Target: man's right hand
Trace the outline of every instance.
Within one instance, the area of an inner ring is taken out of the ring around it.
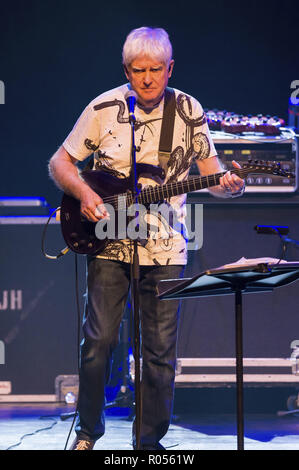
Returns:
[[[80,197],[81,205],[81,213],[85,218],[91,222],[97,222],[102,219],[109,218],[109,214],[104,205],[104,203],[101,197],[89,188],[85,188],[82,192],[82,196]]]

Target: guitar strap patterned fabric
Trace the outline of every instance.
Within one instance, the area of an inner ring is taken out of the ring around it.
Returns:
[[[173,134],[174,130],[174,125],[176,105],[175,93],[172,88],[167,87],[165,90],[164,105],[163,116],[162,121],[160,138],[159,145],[159,149],[158,153],[160,166],[164,169],[166,176],[167,172],[167,165],[172,149]]]

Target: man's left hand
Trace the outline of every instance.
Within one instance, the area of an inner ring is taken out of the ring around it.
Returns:
[[[236,195],[242,193],[245,188],[245,184],[244,180],[235,174],[230,171],[227,171],[224,175],[224,176],[220,178],[220,185],[223,189],[226,194],[233,196],[235,193]],[[241,167],[237,162],[233,160],[232,163],[234,167],[240,169]]]

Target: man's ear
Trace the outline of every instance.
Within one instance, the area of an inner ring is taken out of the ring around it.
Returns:
[[[126,65],[124,64],[123,63],[124,72],[127,79],[129,80],[129,73]]]
[[[169,79],[172,75],[174,64],[174,60],[172,59],[169,64],[168,73],[168,77]]]

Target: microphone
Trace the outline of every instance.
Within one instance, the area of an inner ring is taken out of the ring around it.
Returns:
[[[137,95],[135,91],[131,90],[129,90],[125,95],[125,99],[127,103],[129,114],[129,121],[130,123],[135,122],[134,110],[136,103],[137,99]]]
[[[268,225],[270,226],[264,225],[257,225],[253,228],[257,231],[258,234],[271,234],[287,235],[289,232],[289,228],[286,226],[274,226]]]

